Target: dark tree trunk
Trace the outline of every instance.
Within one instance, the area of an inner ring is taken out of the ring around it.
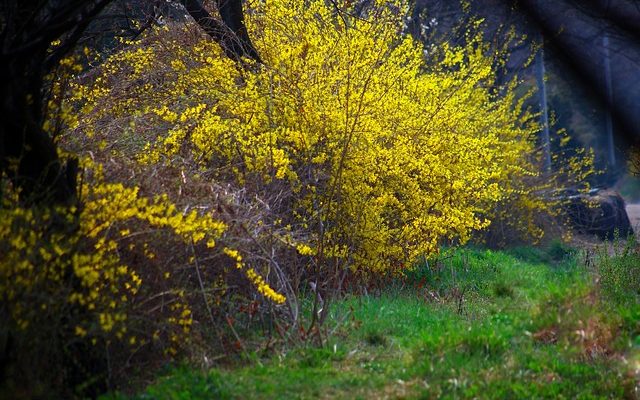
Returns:
[[[75,177],[77,173],[77,160],[70,160],[65,163],[59,158],[54,141],[42,128],[44,120],[41,91],[43,75],[40,71],[44,57],[34,54],[32,58],[16,57],[2,62],[0,68],[1,76],[10,78],[3,81],[1,88],[2,104],[0,111],[4,117],[0,123],[0,169],[5,172],[15,187],[20,190],[20,199],[23,204],[28,205],[47,203],[52,204],[69,203],[74,201],[76,197]]]
[[[220,44],[228,57],[239,62],[242,57],[248,57],[260,63],[261,60],[249,37],[244,21],[244,15],[242,7],[242,0],[216,0],[216,4],[222,20],[222,23],[212,17],[210,13],[205,9],[200,0],[180,0],[187,11],[199,26],[213,39]]]
[[[58,61],[72,50],[89,23],[110,1],[53,0],[37,2],[13,0],[1,2],[0,27],[0,111],[2,115],[0,122],[0,174],[5,174],[19,193],[21,202],[27,206],[39,204],[70,204],[76,201],[76,180],[78,164],[76,159],[64,161],[59,158],[54,140],[43,128],[45,117],[43,91],[44,79]],[[53,40],[60,40],[61,44],[54,50],[50,48]]]

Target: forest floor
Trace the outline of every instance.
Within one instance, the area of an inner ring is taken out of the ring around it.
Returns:
[[[521,248],[503,252],[475,249],[459,249],[436,271],[420,267],[405,281],[374,295],[347,297],[333,304],[326,326],[332,333],[323,347],[297,345],[266,355],[257,354],[233,364],[204,371],[185,366],[168,369],[141,393],[131,397],[121,394],[108,394],[106,399],[295,399],[496,398],[640,398],[640,306],[637,301],[627,302],[609,299],[600,285],[598,271],[578,253],[558,245],[547,249]]]

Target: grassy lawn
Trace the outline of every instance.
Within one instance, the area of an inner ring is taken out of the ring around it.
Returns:
[[[390,288],[380,294],[345,298],[333,305],[327,324],[332,334],[323,348],[299,347],[225,367],[203,371],[185,367],[173,368],[133,399],[185,399],[362,398],[637,398],[640,367],[640,307],[636,300],[625,302],[609,300],[595,282],[595,274],[578,261],[579,257],[559,246],[544,250],[524,248],[503,252],[468,249],[456,250],[435,272],[425,267],[413,271],[405,284]],[[112,394],[106,398],[129,398],[123,395]]]

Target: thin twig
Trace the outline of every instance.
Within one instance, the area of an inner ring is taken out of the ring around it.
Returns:
[[[202,295],[204,303],[208,313],[211,320],[212,326],[219,340],[221,347],[224,347],[223,344],[222,336],[216,325],[216,322],[211,309],[208,302],[203,282],[201,275],[198,261],[198,257],[196,256],[194,243],[192,239],[191,246],[192,254],[194,258],[194,265]]]

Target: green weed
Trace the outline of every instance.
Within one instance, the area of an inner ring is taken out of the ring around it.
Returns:
[[[605,248],[599,251],[597,264],[601,288],[604,294],[616,303],[633,305],[640,303],[640,250],[633,237],[631,237],[624,243],[620,243],[616,241],[613,244],[613,254]]]

